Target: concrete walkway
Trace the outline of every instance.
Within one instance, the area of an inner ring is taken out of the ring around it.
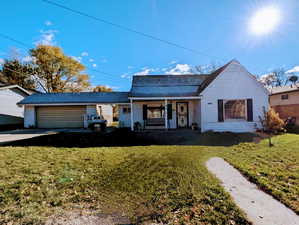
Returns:
[[[208,160],[206,164],[209,171],[216,175],[217,178],[222,181],[222,186],[229,192],[233,199],[240,208],[246,213],[249,220],[255,225],[299,225],[299,216],[297,215],[291,210],[278,201],[273,198],[273,197],[258,189],[258,187],[250,182],[240,174],[240,172],[234,168],[232,166],[222,159],[217,157],[215,157]]]

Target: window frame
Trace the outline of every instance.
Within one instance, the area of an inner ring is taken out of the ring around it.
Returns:
[[[165,107],[161,106],[148,106],[147,104],[147,109],[146,114],[147,112],[147,118],[150,119],[161,119],[165,118]],[[160,111],[160,115],[162,115],[158,118],[159,117],[150,117],[148,111],[151,109],[159,109]]]
[[[131,107],[129,106],[126,106],[122,107],[122,113],[125,114],[130,114],[131,112]]]
[[[247,103],[247,99],[223,99],[223,121],[226,122],[239,122],[248,121]],[[245,117],[241,119],[227,119],[226,117],[225,110],[225,106],[226,102],[228,102],[229,101],[244,101],[245,109]]]
[[[289,94],[282,94],[281,96],[281,100],[289,100]],[[285,99],[285,97],[286,97],[286,98]]]

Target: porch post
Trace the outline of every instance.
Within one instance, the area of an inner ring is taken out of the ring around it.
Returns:
[[[131,130],[134,131],[134,124],[133,117],[134,119],[133,114],[133,99],[130,99],[131,114]]]
[[[165,116],[164,114],[165,118],[165,129],[168,129],[168,109],[167,105],[168,103],[166,98],[165,100],[165,108],[164,112]]]

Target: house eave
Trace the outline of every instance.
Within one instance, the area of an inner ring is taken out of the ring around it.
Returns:
[[[201,99],[201,96],[187,96],[185,97],[129,97],[130,100],[188,100],[197,99]]]

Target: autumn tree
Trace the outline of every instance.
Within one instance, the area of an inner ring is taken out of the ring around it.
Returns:
[[[100,85],[96,86],[93,90],[93,92],[112,92],[113,91],[112,88],[102,85]]]
[[[86,68],[81,63],[69,56],[65,55],[62,49],[58,47],[54,46],[43,45],[39,45],[35,48],[30,50],[30,55],[35,59],[33,64],[37,72],[37,75],[44,85],[47,92],[79,92],[87,89],[90,85],[89,80],[89,75],[82,73]]]
[[[11,59],[9,60],[5,60],[0,71],[0,82],[11,84],[15,84],[20,86],[26,89],[35,89],[36,87],[36,83],[34,79],[35,70],[31,63],[22,63],[17,59]]]

